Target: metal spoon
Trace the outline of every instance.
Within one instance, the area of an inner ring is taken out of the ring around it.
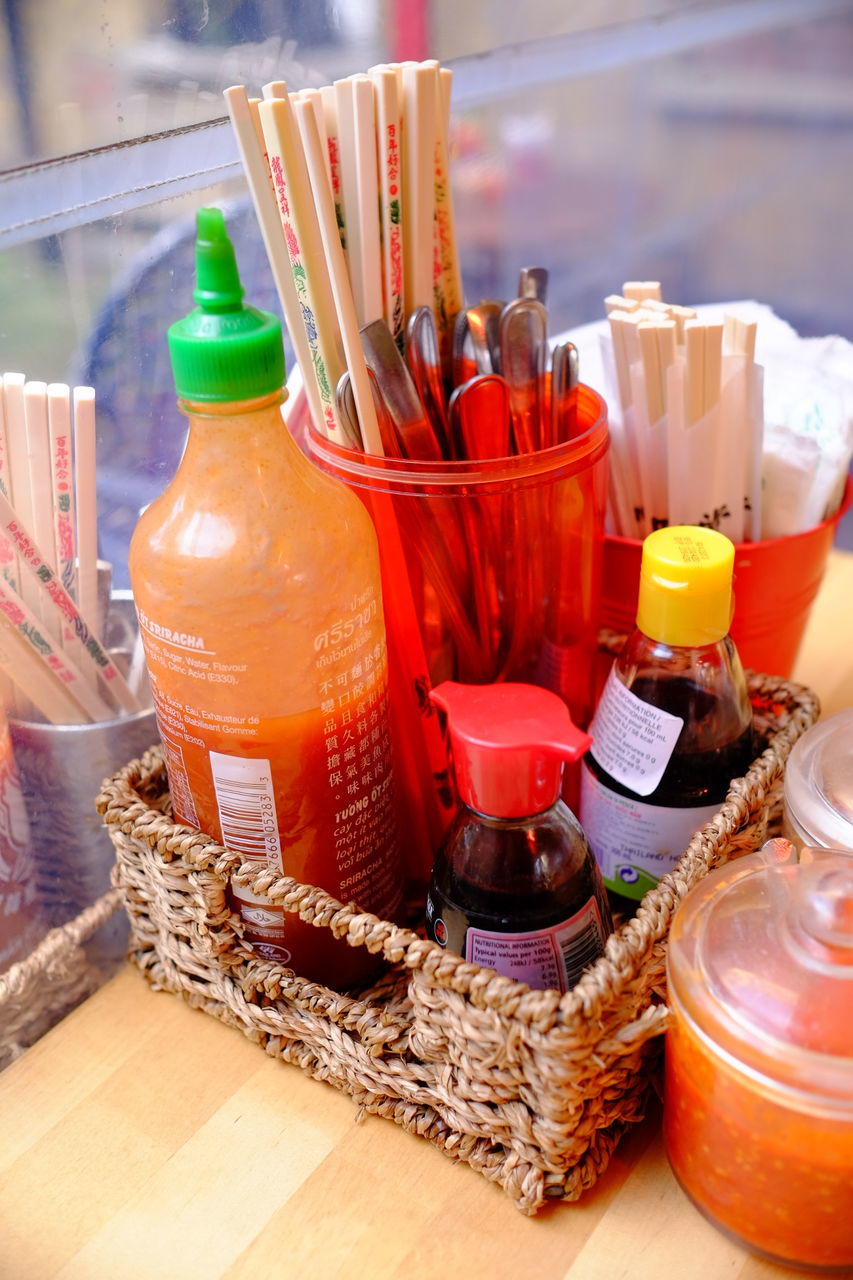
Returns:
[[[542,446],[542,421],[543,379],[547,346],[547,314],[542,303],[530,298],[521,298],[509,303],[500,314],[499,334],[501,369],[509,386],[512,429],[516,450],[520,453],[533,452]]]
[[[549,279],[549,274],[547,269],[543,267],[531,266],[520,268],[518,284],[518,298],[532,298],[546,305]]]
[[[341,376],[336,387],[335,398],[337,413],[340,426],[347,440],[349,447],[362,451],[364,450],[350,374],[347,369]]]
[[[501,373],[499,341],[499,320],[504,304],[496,300],[487,300],[466,309],[467,328],[470,335],[476,367],[479,374]]]
[[[476,375],[477,371],[467,320],[467,312],[463,309],[457,313],[453,329],[451,349],[451,369],[452,383],[454,387],[459,386]]]
[[[374,373],[404,457],[411,459],[441,460],[443,455],[437,436],[429,420],[409,370],[399,351],[385,319],[378,319],[359,329],[367,367]]]
[[[551,402],[550,425],[551,436],[550,444],[559,444],[573,437],[576,414],[573,393],[579,382],[579,361],[577,348],[569,341],[556,345],[552,353],[550,392]]]
[[[449,427],[442,379],[439,341],[432,309],[423,305],[410,314],[406,327],[405,358],[417,390],[439,442],[443,456],[450,457]]]
[[[458,456],[471,460],[505,458],[510,450],[509,388],[504,378],[496,373],[475,377],[454,390],[450,403],[450,418],[455,446]]]

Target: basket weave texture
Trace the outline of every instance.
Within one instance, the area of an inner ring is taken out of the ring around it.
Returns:
[[[85,944],[120,908],[122,896],[114,887],[64,925],[52,929],[26,957],[8,968],[0,977],[0,1070],[4,1069],[106,981],[104,972],[87,955]]]
[[[570,992],[536,991],[454,956],[422,937],[271,870],[259,871],[201,833],[171,821],[167,780],[160,750],[155,747],[106,783],[96,801],[116,848],[115,884],[122,889],[131,926],[129,957],[155,989],[167,990],[247,1034],[268,1052],[351,1095],[363,1110],[390,1118],[502,1186],[521,1211],[533,1215],[547,1200],[574,1200],[598,1179],[626,1126],[641,1119],[657,1068],[666,1020],[665,953],[669,925],[680,899],[713,867],[758,847],[773,830],[780,810],[784,764],[795,741],[818,717],[818,701],[811,691],[778,679],[749,675],[755,720],[764,748],[743,778],[734,781],[719,812],[691,841],[676,868],[646,895],[636,914],[609,937],[604,954]],[[228,877],[316,925],[386,958],[381,980],[357,996],[341,995],[254,955],[241,938],[241,923],[227,904]]]

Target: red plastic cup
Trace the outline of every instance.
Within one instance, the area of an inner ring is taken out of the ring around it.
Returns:
[[[736,545],[734,568],[734,615],[731,633],[745,667],[786,678],[791,674],[813,602],[822,580],[839,519],[853,501],[853,482],[848,478],[843,503],[836,514],[804,533]],[[602,593],[602,624],[623,633],[634,630],[639,586],[642,540],[607,535],[605,539]]]
[[[436,845],[452,803],[448,787],[446,754],[426,692],[447,678],[470,684],[508,680],[539,684],[561,694],[578,726],[587,725],[594,705],[609,437],[605,402],[592,388],[577,388],[575,433],[570,441],[535,453],[481,461],[425,462],[376,457],[336,445],[313,432],[306,423],[305,451],[324,469],[344,480],[362,499],[373,517],[379,538],[395,739],[411,758],[397,770],[404,795],[432,790],[438,815],[430,825]]]

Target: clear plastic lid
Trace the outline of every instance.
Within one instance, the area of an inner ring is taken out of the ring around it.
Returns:
[[[686,896],[671,927],[668,957],[669,998],[720,1051],[776,1083],[853,1107],[853,857],[844,851],[807,848],[797,854],[789,840],[770,840],[760,853],[744,857],[710,874]]]
[[[853,850],[853,709],[848,709],[817,723],[800,738],[792,750],[786,768],[784,788],[785,806],[792,825],[805,835],[807,844]]]

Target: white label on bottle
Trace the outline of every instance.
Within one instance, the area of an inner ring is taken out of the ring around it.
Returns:
[[[585,765],[581,772],[580,819],[606,884],[626,896],[637,897],[676,865],[694,833],[717,813],[719,805],[681,808],[653,805],[614,792],[593,775]]]
[[[465,958],[484,967],[492,968],[502,975],[527,984],[535,989],[554,988],[565,991],[573,987],[585,968],[602,954],[605,937],[597,902],[591,897],[581,909],[562,923],[543,930],[520,933],[496,932],[469,927],[466,935]]]
[[[226,846],[250,859],[269,861],[282,868],[281,848],[270,764],[268,760],[238,757],[211,751],[209,755],[223,841]]]
[[[590,752],[603,770],[623,785],[642,796],[650,795],[659,784],[670,759],[683,726],[683,719],[645,702],[625,687],[612,668],[589,730],[593,740]]]

